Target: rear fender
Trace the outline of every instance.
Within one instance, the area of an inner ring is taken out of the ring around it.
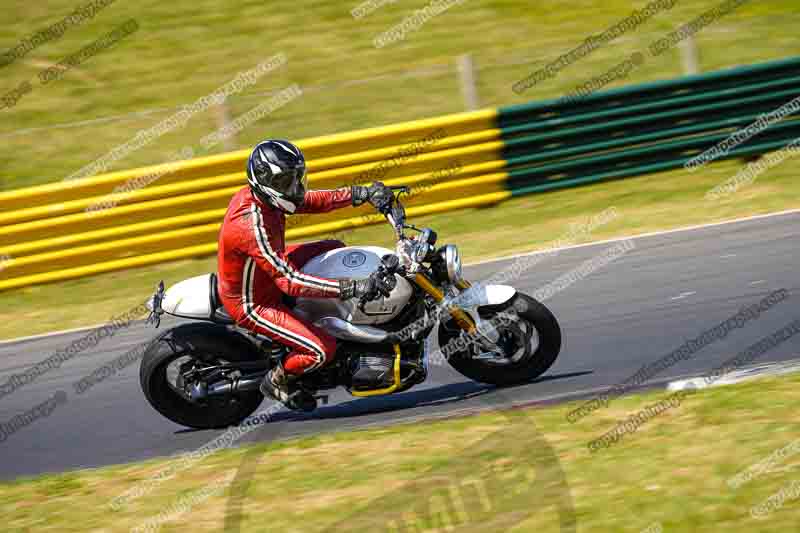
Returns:
[[[214,279],[212,274],[205,274],[184,280],[168,288],[165,293],[161,305],[162,311],[174,316],[186,318],[210,320],[213,316],[213,306],[210,296],[212,292]]]

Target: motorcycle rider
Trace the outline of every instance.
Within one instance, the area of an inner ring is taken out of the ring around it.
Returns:
[[[304,156],[298,147],[286,140],[267,140],[258,144],[249,157],[247,165],[248,184],[233,196],[223,221],[219,236],[218,259],[219,296],[226,310],[240,326],[268,337],[292,349],[285,360],[266,375],[261,385],[261,392],[294,409],[311,410],[316,407],[316,400],[308,393],[293,386],[299,376],[317,370],[333,359],[337,343],[331,335],[298,317],[283,301],[283,296],[375,299],[381,294],[388,296],[394,284],[394,278],[376,273],[364,280],[332,280],[305,274],[300,270],[311,258],[344,245],[341,241],[329,240],[285,246],[285,216],[298,213],[324,213],[347,206],[358,206],[367,202],[380,209],[391,201],[392,191],[379,181],[368,187],[355,185],[332,190],[307,190],[306,166]]]

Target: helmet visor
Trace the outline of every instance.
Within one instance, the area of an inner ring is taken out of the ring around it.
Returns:
[[[302,165],[292,170],[287,170],[273,177],[272,182],[272,188],[285,195],[287,199],[299,207],[302,203],[304,198],[307,186],[306,166]]]

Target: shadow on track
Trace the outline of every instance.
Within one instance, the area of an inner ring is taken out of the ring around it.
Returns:
[[[443,385],[436,387],[369,399],[356,399],[330,406],[320,407],[312,413],[307,414],[296,412],[282,411],[273,415],[268,423],[354,418],[374,414],[387,413],[415,408],[441,406],[456,403],[488,394],[500,388],[468,380],[463,382]],[[544,376],[525,384],[501,388],[504,390],[509,390],[543,382],[577,377],[592,373],[592,371],[582,371]],[[207,430],[187,429],[176,430],[174,434],[181,434]]]

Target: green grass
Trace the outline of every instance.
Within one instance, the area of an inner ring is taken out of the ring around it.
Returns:
[[[699,224],[800,207],[800,182],[795,178],[799,167],[796,160],[789,159],[760,176],[754,183],[719,201],[704,200],[705,192],[734,175],[741,168],[739,162],[723,162],[690,174],[684,171],[676,171],[514,199],[493,207],[447,213],[410,220],[416,225],[433,227],[439,234],[441,243],[457,243],[467,263],[545,247],[567,234],[571,224],[586,222],[589,217],[613,206],[619,211],[619,217],[586,236],[585,241]],[[168,285],[189,277],[216,270],[216,257],[211,257],[107,274],[71,281],[30,287],[0,294],[0,339],[102,323],[139,305],[162,278]],[[345,233],[323,236],[339,238],[350,244],[374,244],[393,248],[392,232],[386,223]]]
[[[597,33],[647,4],[647,0],[581,0],[575,1],[467,0],[434,18],[404,40],[381,49],[373,48],[372,39],[428,4],[428,0],[407,0],[386,5],[356,21],[349,13],[360,1],[299,0],[290,6],[261,0],[222,2],[215,0],[140,1],[135,3],[116,1],[83,25],[69,29],[61,39],[47,43],[0,71],[0,95],[29,79],[34,89],[13,108],[0,110],[0,189],[4,189],[60,180],[173,113],[175,109],[205,95],[277,52],[287,53],[288,64],[228,101],[233,118],[258,105],[268,92],[297,83],[306,89],[302,97],[250,126],[235,139],[232,148],[245,148],[269,135],[297,139],[464,110],[455,67],[455,56],[468,52],[474,55],[481,106],[496,106],[558,96],[614,66],[623,58],[715,5],[716,1],[679,0],[670,11],[657,13],[652,19],[519,96],[511,91],[512,84]],[[800,19],[795,0],[765,0],[748,4],[701,31],[696,37],[702,71],[800,55],[796,32]],[[70,14],[79,0],[5,1],[2,10],[4,23],[0,29],[0,51],[14,46],[22,39]],[[188,143],[198,148],[198,140],[218,127],[214,113],[208,112],[120,161],[115,170],[157,163]],[[137,20],[142,29],[65,74],[65,78],[44,86],[38,85],[37,73],[77,51],[131,17]],[[644,64],[617,85],[678,76],[683,72],[678,48]]]
[[[796,406],[800,396],[800,376],[790,376],[701,391],[684,399],[682,404],[655,417],[611,447],[592,454],[586,444],[629,415],[665,396],[663,392],[625,397],[573,425],[564,420],[572,405],[493,412],[474,416],[350,432],[342,432],[221,451],[158,484],[149,493],[112,511],[108,502],[171,464],[167,459],[25,479],[0,484],[0,506],[6,531],[127,531],[232,472],[238,472],[234,482],[164,525],[162,531],[184,531],[188,522],[197,531],[221,531],[226,513],[241,508],[241,531],[302,532],[344,531],[355,532],[392,531],[392,520],[405,532],[405,522],[418,520],[422,532],[451,524],[456,532],[511,531],[518,533],[559,531],[558,502],[573,510],[578,532],[638,532],[657,522],[668,532],[795,532],[800,502],[790,500],[764,520],[751,518],[749,509],[796,480],[799,457],[790,454],[771,469],[738,488],[730,489],[727,480],[796,440]],[[241,506],[228,508],[234,493]]]

